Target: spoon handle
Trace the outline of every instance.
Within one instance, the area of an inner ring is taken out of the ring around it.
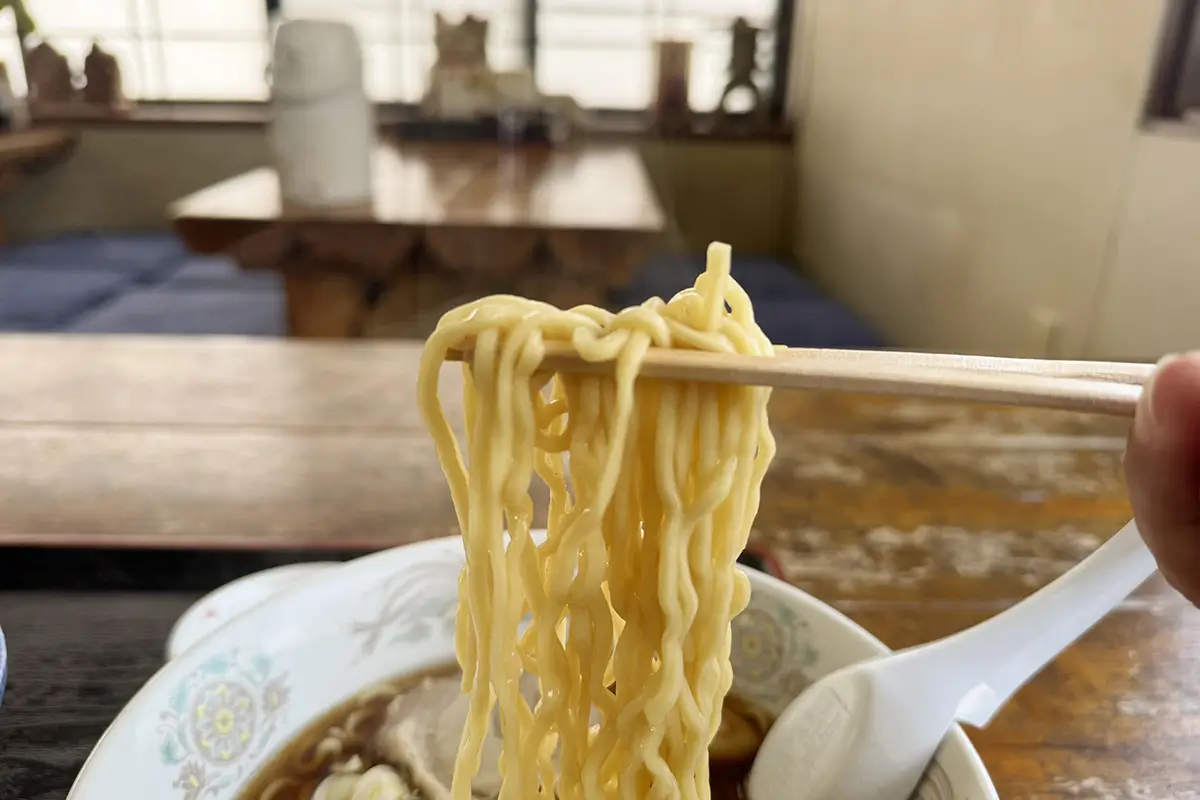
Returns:
[[[1092,627],[1155,572],[1157,564],[1143,542],[1133,520],[1082,562],[1020,603],[991,618],[934,646],[954,649],[959,666],[979,682],[958,707],[957,720],[983,728],[1012,695],[1047,664]]]

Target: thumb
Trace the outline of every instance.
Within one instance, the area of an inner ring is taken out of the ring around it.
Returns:
[[[1125,459],[1125,472],[1135,517],[1148,546],[1154,554],[1165,577],[1193,602],[1200,603],[1200,352],[1164,359],[1144,389],[1130,434]]]

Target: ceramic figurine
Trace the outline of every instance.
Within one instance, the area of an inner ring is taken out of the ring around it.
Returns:
[[[25,53],[25,66],[28,89],[28,102],[34,106],[40,105],[51,106],[71,104],[76,98],[76,91],[73,81],[72,72],[66,57],[47,42],[43,41]]]
[[[272,119],[268,129],[269,144],[285,204],[310,208],[346,207],[371,202],[371,162],[376,140],[374,112],[364,88],[362,47],[351,25],[339,22],[301,19],[281,22],[276,33],[271,68],[271,99]]]
[[[93,42],[93,46],[85,59],[84,66],[85,85],[82,91],[84,101],[91,105],[114,109],[124,106],[124,98],[119,63],[115,57],[101,48],[98,42]]]
[[[450,23],[439,11],[435,16],[435,40],[436,54],[435,69],[453,69],[484,70],[488,69],[486,46],[489,24],[488,19],[469,14],[458,24]]]
[[[565,96],[544,95],[539,92],[532,72],[527,69],[494,71],[487,62],[486,43],[489,24],[487,19],[468,14],[458,23],[451,22],[439,13],[434,13],[436,58],[430,71],[429,85],[421,103],[422,113],[429,118],[466,120],[499,115],[503,111],[547,112],[571,125],[581,119],[580,109],[573,99]]]
[[[758,69],[758,41],[759,29],[753,26],[744,18],[738,17],[734,22],[731,29],[731,55],[729,69],[729,79],[723,91],[717,107],[718,117],[729,117],[732,113],[727,108],[727,104],[733,93],[739,90],[746,90],[752,96],[752,105],[748,111],[739,112],[739,116],[747,116],[753,119],[761,118],[766,109],[762,94],[754,79]]]
[[[434,13],[436,58],[430,72],[428,89],[422,101],[422,111],[429,117],[445,119],[468,119],[483,116],[495,110],[497,103],[496,77],[487,63],[486,44],[489,20],[469,14],[456,24],[449,21],[439,13]]]

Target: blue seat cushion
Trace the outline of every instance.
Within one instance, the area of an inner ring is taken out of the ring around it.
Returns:
[[[220,256],[189,256],[183,260],[177,270],[166,280],[166,285],[179,287],[188,286],[233,288],[238,287],[249,290],[282,291],[282,279],[277,273],[266,271],[248,271],[240,269],[232,259]]]
[[[217,334],[256,336],[282,336],[286,334],[286,319],[282,294],[275,292],[247,291],[236,289],[162,286],[131,291],[94,310],[68,329],[74,333],[117,334],[123,333],[196,335]]]
[[[55,331],[72,322],[77,316],[117,295],[128,282],[126,277],[117,273],[84,269],[47,269],[40,267],[0,267],[0,329],[12,331],[39,332]]]
[[[753,301],[757,323],[774,343],[794,347],[820,347],[846,349],[869,349],[883,346],[880,338],[841,305],[826,296],[800,273],[798,268],[781,259],[756,255],[739,255],[735,252],[731,273]],[[652,257],[627,285],[614,290],[609,299],[614,308],[637,305],[653,295],[668,299],[677,292],[691,286],[704,267],[704,254],[661,254]]]
[[[695,254],[681,254],[671,253],[654,255],[637,272],[628,283],[612,290],[609,299],[613,307],[627,307],[639,304],[651,297],[660,297],[668,301],[675,293],[693,285],[696,278],[703,270],[704,264],[703,257]]]
[[[127,234],[99,235],[84,233],[50,237],[26,244],[0,250],[0,265],[35,266],[46,268],[86,269],[118,273],[136,281],[153,282],[165,278],[179,267],[187,252],[179,238],[169,234]]]
[[[848,349],[876,349],[883,346],[881,339],[848,311],[830,300],[821,298],[807,300],[791,299],[779,300],[765,297],[754,299],[754,310],[757,323],[773,344],[791,347]]]

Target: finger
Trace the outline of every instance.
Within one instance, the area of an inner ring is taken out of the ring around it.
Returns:
[[[1200,603],[1200,353],[1163,361],[1143,392],[1130,434],[1125,461],[1125,468],[1132,506],[1142,534],[1168,580],[1191,600]]]

